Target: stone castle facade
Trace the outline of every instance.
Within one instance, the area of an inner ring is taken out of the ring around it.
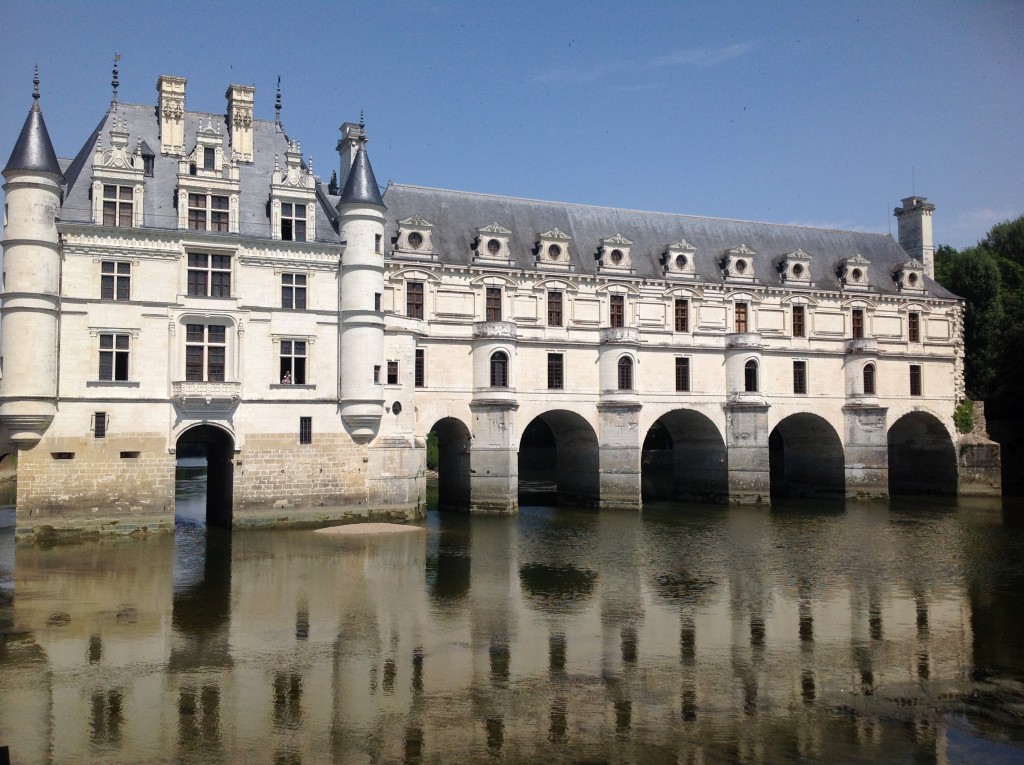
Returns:
[[[898,207],[899,243],[884,235],[551,203],[392,184],[381,194],[370,166],[363,124],[342,125],[339,169],[324,183],[280,121],[254,118],[255,89],[231,84],[218,114],[186,109],[186,79],[161,75],[156,106],[113,103],[74,158],[59,160],[45,128],[38,93],[6,168],[0,403],[3,452],[18,451],[18,531],[61,528],[121,531],[173,528],[175,465],[181,455],[203,454],[209,462],[211,524],[314,524],[367,515],[414,517],[424,510],[426,438],[432,430],[439,436],[441,504],[469,511],[514,512],[524,484],[549,484],[562,502],[639,509],[646,497],[768,503],[773,495],[887,496],[890,491],[960,493],[997,491],[985,470],[970,475],[958,464],[952,414],[962,394],[962,302],[933,281],[932,204],[914,195]]]

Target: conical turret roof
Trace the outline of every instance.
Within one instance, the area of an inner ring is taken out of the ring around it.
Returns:
[[[379,191],[377,183],[364,146],[361,145],[358,149],[340,196],[339,204],[362,204],[386,208]]]
[[[3,173],[5,175],[13,171],[24,171],[43,172],[62,177],[62,173],[45,124],[38,100],[38,93],[35,93],[33,104]]]

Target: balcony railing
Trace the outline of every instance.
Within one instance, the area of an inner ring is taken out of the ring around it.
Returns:
[[[241,383],[236,381],[220,381],[216,382],[200,381],[173,381],[171,385],[171,397],[175,404],[185,410],[207,412],[229,410],[237,405],[241,397]]]
[[[600,344],[620,344],[639,345],[640,341],[640,335],[639,330],[635,327],[605,327],[600,330]]]
[[[473,333],[474,339],[484,339],[488,338],[499,339],[516,339],[517,335],[516,330],[516,326],[515,322],[499,321],[474,322]]]

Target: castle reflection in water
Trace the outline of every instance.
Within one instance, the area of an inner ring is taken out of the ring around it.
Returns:
[[[989,580],[1009,558],[1019,530],[1005,528],[999,511],[858,504],[832,510],[676,507],[633,513],[524,509],[518,517],[456,517],[431,513],[425,531],[380,537],[340,538],[298,531],[224,534],[180,527],[176,538],[105,539],[64,547],[15,546],[6,535],[0,566],[6,578],[0,651],[0,744],[10,745],[14,762],[416,762],[613,760],[687,763],[816,759],[950,761],[949,711],[976,690],[978,666],[1021,654],[984,636],[1005,603]]]

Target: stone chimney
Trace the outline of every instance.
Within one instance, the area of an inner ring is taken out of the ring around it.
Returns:
[[[927,276],[934,279],[934,248],[932,230],[932,214],[936,206],[923,197],[911,196],[902,200],[902,207],[894,208],[894,214],[898,221],[898,240],[901,247],[913,258],[921,263]]]
[[[167,155],[184,156],[184,124],[186,79],[167,75],[162,75],[158,78],[157,87],[159,97],[158,106],[160,126],[161,153]]]
[[[361,143],[365,138],[365,130],[363,125],[345,122],[340,128],[342,136],[339,140],[337,147],[340,157],[340,170],[337,183],[339,189],[344,188],[351,168]]]
[[[245,85],[231,84],[227,90],[228,110],[227,117],[230,128],[230,143],[235,161],[249,163],[253,162],[253,127],[254,87]]]

